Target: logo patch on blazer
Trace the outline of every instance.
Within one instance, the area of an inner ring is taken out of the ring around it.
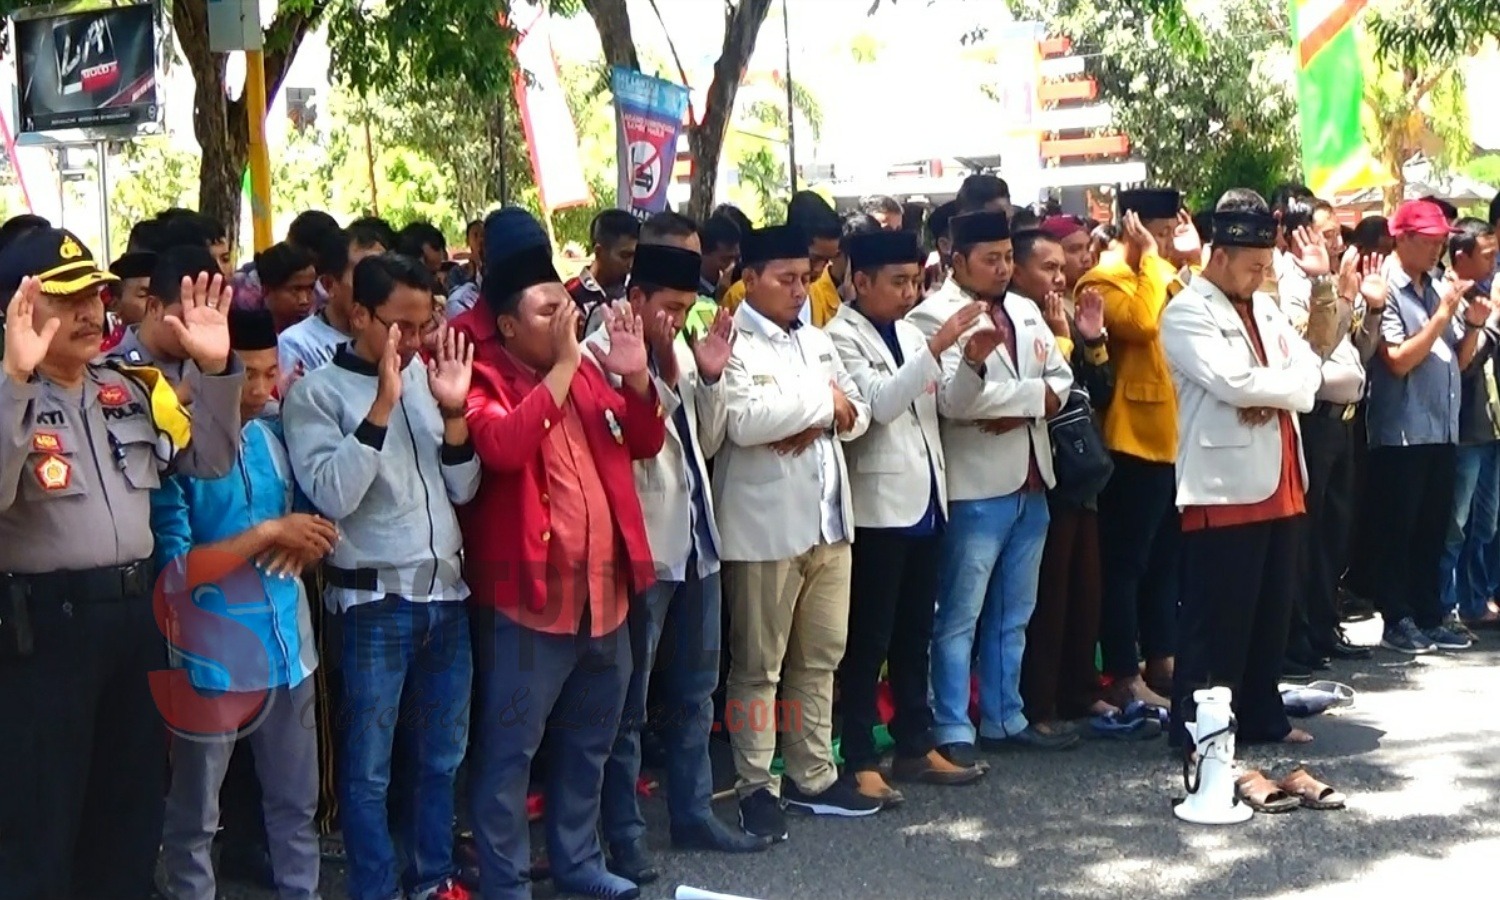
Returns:
[[[1034,340],[1034,353],[1038,363],[1044,363],[1046,359],[1048,351],[1047,343],[1041,337]]]
[[[623,444],[624,440],[621,426],[613,410],[606,408],[604,415],[607,426],[612,436],[617,444]]]
[[[775,380],[774,376],[768,375],[756,375],[752,377],[752,384],[756,386],[775,385]]]
[[[1289,346],[1287,337],[1283,334],[1279,336],[1278,345],[1282,356],[1289,356]]]

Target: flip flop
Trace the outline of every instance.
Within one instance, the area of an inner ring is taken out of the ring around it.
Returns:
[[[1170,712],[1167,708],[1155,705],[1139,700],[1131,700],[1121,711],[1121,718],[1125,721],[1134,721],[1143,720],[1154,721],[1162,728],[1168,727],[1170,723]]]
[[[1345,808],[1347,798],[1342,793],[1315,778],[1303,767],[1299,766],[1280,781],[1279,787],[1283,792],[1296,798],[1302,807],[1315,810],[1335,810]]]
[[[1238,797],[1257,812],[1269,814],[1282,814],[1296,809],[1303,804],[1301,800],[1269,779],[1263,772],[1255,771],[1241,776],[1236,781],[1236,792]]]

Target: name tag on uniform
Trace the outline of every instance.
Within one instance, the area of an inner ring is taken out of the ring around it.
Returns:
[[[774,376],[768,375],[754,375],[752,378],[752,385],[758,386],[775,385],[775,380]]]
[[[1237,338],[1240,336],[1240,332],[1236,329],[1230,328],[1221,328],[1221,336],[1228,338]]]
[[[819,355],[819,361],[825,363],[831,363],[833,358],[832,355],[833,354],[825,353]]]
[[[1024,325],[1030,327],[1035,327],[1037,324],[1036,320],[1031,318],[1026,318],[1022,320]]]

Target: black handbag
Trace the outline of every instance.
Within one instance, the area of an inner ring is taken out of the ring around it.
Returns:
[[[1047,421],[1052,446],[1055,483],[1052,493],[1054,498],[1072,505],[1082,505],[1096,498],[1113,473],[1114,463],[1095,421],[1090,399],[1087,390],[1074,386],[1070,391],[1061,409]]]

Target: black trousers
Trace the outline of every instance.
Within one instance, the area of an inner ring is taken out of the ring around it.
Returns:
[[[848,771],[872,770],[880,763],[871,732],[879,723],[876,694],[882,664],[886,662],[896,712],[889,726],[898,757],[924,757],[932,748],[932,714],[928,700],[929,656],[937,591],[940,536],[906,537],[885,529],[858,529],[853,547],[848,631],[845,654],[838,670],[841,713],[841,751]]]
[[[1025,715],[1030,722],[1045,723],[1086,717],[1099,693],[1099,679],[1095,663],[1101,590],[1097,512],[1054,501],[1049,503],[1051,518],[1041,564],[1037,604],[1027,627],[1020,686]]]
[[[1278,688],[1284,658],[1295,575],[1293,561],[1304,530],[1304,516],[1246,525],[1190,531],[1182,534],[1182,600],[1179,624],[1181,641],[1175,662],[1172,711],[1172,740],[1175,746],[1188,740],[1182,723],[1194,719],[1193,691],[1214,686],[1227,686],[1233,693],[1233,708],[1238,721],[1237,740],[1243,744],[1282,740],[1291,729]]]
[[[21,659],[0,649],[0,899],[18,900],[145,900],[151,893],[163,822],[166,783],[166,727],[154,699],[148,675],[167,668],[166,645],[147,595],[106,602],[73,602],[67,596],[33,597],[29,603],[35,652]]]
[[[1170,658],[1176,653],[1179,582],[1178,562],[1180,522],[1175,499],[1176,490],[1174,465],[1167,463],[1155,463],[1125,454],[1114,453],[1115,470],[1099,499],[1100,546],[1103,580],[1100,634],[1102,662],[1105,673],[1117,678],[1136,676],[1142,656],[1148,660]]]
[[[1347,563],[1353,521],[1355,438],[1354,422],[1316,412],[1302,416],[1300,422],[1304,455],[1308,472],[1306,490],[1307,538],[1299,555],[1299,575],[1288,645],[1288,653],[1302,658],[1329,654],[1336,640],[1339,623],[1337,585]]]
[[[1373,597],[1387,628],[1410,616],[1421,629],[1437,627],[1444,617],[1440,591],[1439,566],[1454,498],[1456,446],[1450,443],[1401,447],[1378,447],[1369,449],[1367,465],[1371,493],[1379,493],[1379,501],[1365,506],[1373,540],[1378,541],[1378,552],[1372,556],[1375,573]]]

